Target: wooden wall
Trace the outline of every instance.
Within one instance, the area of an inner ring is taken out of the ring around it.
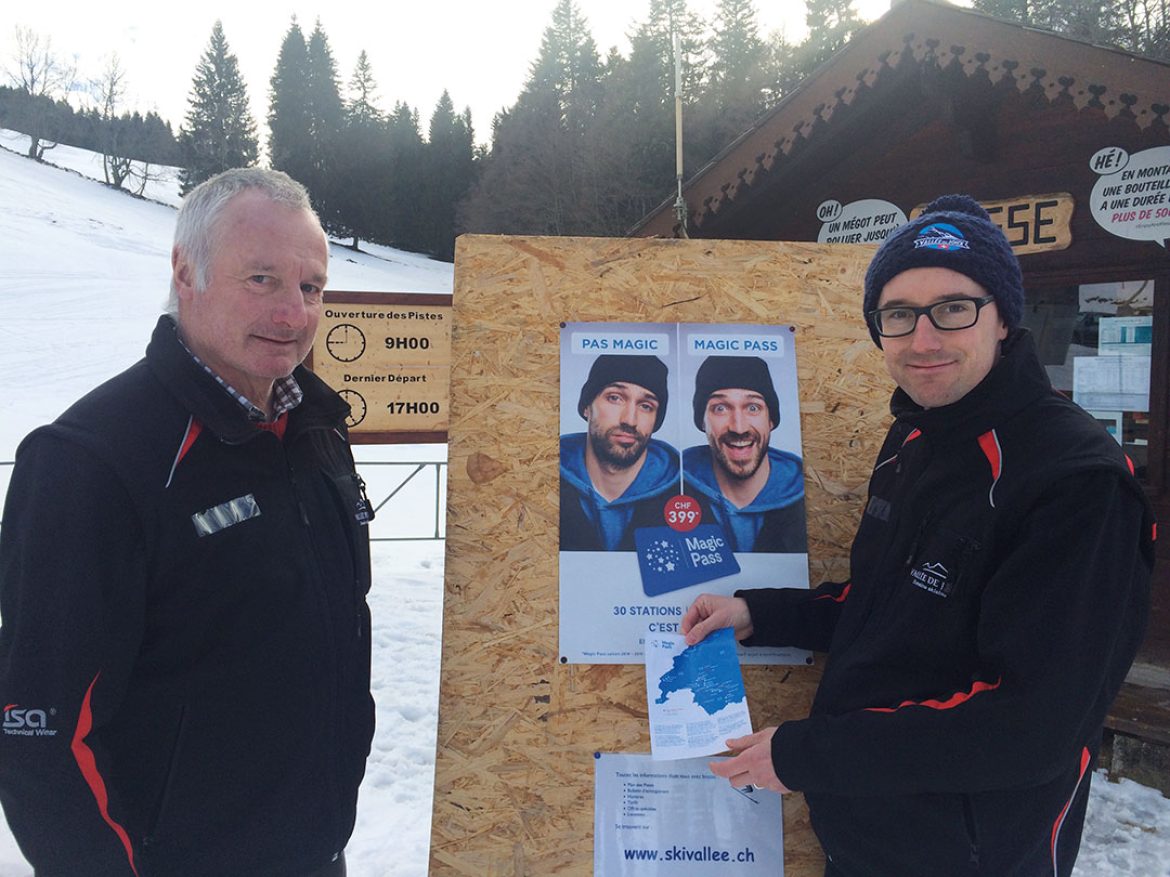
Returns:
[[[874,456],[888,424],[889,377],[860,317],[862,280],[871,247],[764,242],[463,236],[457,241],[453,324],[447,544],[442,663],[430,874],[481,877],[590,875],[593,861],[593,751],[650,752],[642,666],[558,664],[558,456],[559,334],[562,321],[685,322],[795,324],[806,477],[812,581],[847,576],[847,555]],[[817,667],[745,667],[745,680],[755,728],[806,715],[820,673]],[[788,877],[820,877],[824,865],[800,794],[784,799],[786,864]]]

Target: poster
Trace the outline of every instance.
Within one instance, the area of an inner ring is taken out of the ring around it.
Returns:
[[[807,533],[793,326],[607,323],[566,323],[561,330],[559,527],[560,611],[559,641],[562,663],[643,663],[646,635],[678,632],[685,610],[701,592],[728,594],[745,587],[808,587]],[[804,663],[809,653],[795,649],[739,649],[743,663]]]
[[[596,753],[595,764],[594,877],[721,877],[784,877],[781,795],[761,790],[740,791],[710,772],[708,763],[722,759],[695,759],[657,763],[645,754]]]
[[[1100,317],[1098,329],[1098,355],[1139,356],[1150,357],[1152,352],[1153,315],[1112,317]]]
[[[1074,357],[1073,400],[1084,409],[1091,410],[1149,411],[1149,385],[1151,356],[1137,356],[1109,355],[1111,356]]]

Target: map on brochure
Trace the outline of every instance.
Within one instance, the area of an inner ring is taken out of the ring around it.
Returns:
[[[713,633],[697,644],[687,647],[683,635],[651,634],[646,637],[645,647],[648,708],[650,723],[652,759],[671,760],[717,754],[726,750],[725,740],[753,733],[732,628],[724,628]]]

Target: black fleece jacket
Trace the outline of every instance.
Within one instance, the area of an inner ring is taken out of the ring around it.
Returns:
[[[369,561],[365,507],[344,429],[345,404],[310,372],[296,370],[305,401],[289,414],[284,440],[249,423],[242,409],[178,344],[173,321],[164,316],[154,332],[145,359],[81,399],[51,425],[34,431],[19,447],[0,534],[0,694],[7,709],[0,739],[0,799],[16,839],[39,876],[289,877],[327,864],[348,841],[373,728],[369,678]]]
[[[1070,874],[1079,842],[1091,770],[1105,716],[1141,641],[1147,617],[1154,523],[1148,504],[1118,445],[1081,409],[1053,392],[1027,332],[1018,329],[1004,341],[1002,358],[979,385],[953,405],[924,411],[898,389],[892,399],[893,423],[871,476],[868,501],[851,553],[851,581],[816,588],[745,591],[755,631],[748,644],[786,644],[830,653],[810,718],[781,723],[772,741],[773,764],[782,783],[806,794],[814,829],[839,872],[850,877],[1034,877]]]

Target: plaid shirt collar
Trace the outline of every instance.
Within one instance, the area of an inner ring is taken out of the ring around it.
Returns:
[[[273,414],[270,419],[264,411],[226,381],[187,347],[181,336],[177,331],[176,336],[183,347],[196,363],[208,374],[238,403],[243,407],[249,420],[255,423],[273,423],[282,415],[300,405],[303,400],[303,392],[298,383],[291,374],[275,380],[273,386]]]

